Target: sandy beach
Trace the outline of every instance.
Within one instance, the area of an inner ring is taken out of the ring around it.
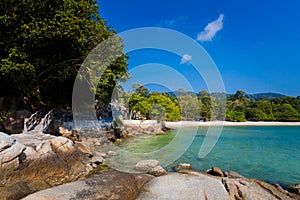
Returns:
[[[167,127],[173,128],[186,127],[205,126],[203,127],[214,126],[300,126],[300,122],[255,122],[251,121],[243,122],[237,122],[219,121],[202,122],[192,121],[179,121],[177,122],[165,122]]]

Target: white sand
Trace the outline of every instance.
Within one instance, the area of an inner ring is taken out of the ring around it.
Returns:
[[[189,121],[179,121],[177,122],[164,122],[166,123],[166,127],[174,128],[183,127],[189,127],[202,126],[206,127],[211,126],[300,126],[300,122],[254,122],[250,121],[244,122],[236,122],[218,121],[205,122]]]

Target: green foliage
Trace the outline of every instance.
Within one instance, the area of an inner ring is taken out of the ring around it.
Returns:
[[[239,122],[250,121],[300,121],[300,98],[288,97],[271,99],[249,100],[243,91],[237,91],[235,95],[232,95],[227,98],[227,107],[226,106],[226,95],[224,94],[211,95],[207,92],[203,90],[199,92],[198,97],[194,94],[185,92],[183,89],[178,90],[180,94],[176,97],[171,97],[166,93],[159,94],[161,93],[154,92],[147,97],[142,92],[144,89],[131,94],[129,102],[130,110],[135,110],[140,112],[149,118],[149,112],[150,115],[160,119],[171,120],[177,120],[181,119],[186,120],[197,120],[201,118],[205,121],[216,120],[224,120],[225,109],[227,108],[225,119],[229,121],[235,121]],[[181,110],[181,117],[180,118],[180,112]]]
[[[274,117],[279,121],[299,121],[300,119],[299,111],[298,113],[295,108],[293,108],[290,104],[284,103],[285,104],[280,104],[274,105]]]
[[[201,118],[205,121],[216,120],[225,120],[226,106],[226,94],[224,93],[214,93],[214,95],[209,94],[207,91],[203,90],[201,90],[198,94],[199,103],[200,109],[200,114]]]
[[[247,120],[252,121],[263,121],[268,119],[266,113],[262,110],[259,108],[249,108],[248,110],[247,108],[246,115]]]
[[[243,92],[237,90],[236,94],[231,96],[227,103],[228,107],[227,108],[227,119],[231,121],[249,120],[250,121],[300,121],[300,100],[296,98],[292,97],[287,97],[270,99],[252,100],[246,98]],[[243,117],[242,113],[245,115]]]
[[[189,94],[187,93],[183,90],[180,91],[182,95],[178,96],[179,105],[181,110],[182,119],[185,120],[199,120],[200,118],[200,102],[195,94]]]
[[[156,93],[152,93],[147,100],[148,104],[150,104],[151,105],[150,110],[153,106],[158,105],[162,106],[165,110],[166,116],[165,115],[165,120],[171,120],[173,121],[180,120],[180,110],[170,98],[163,95],[155,92]]]
[[[16,99],[17,104],[16,107],[29,107],[29,108],[45,106],[54,107],[61,105],[70,106],[71,102],[73,83],[79,68],[81,64],[89,52],[100,43],[116,32],[106,25],[106,21],[100,18],[97,5],[95,0],[15,0],[9,1],[5,0],[0,2],[0,24],[1,28],[0,37],[0,79],[1,85],[6,85],[5,89],[0,91],[0,96],[4,96],[11,99]],[[119,58],[104,72],[103,83],[99,84],[96,96],[106,104],[107,103],[117,79],[121,78],[127,70],[126,58],[128,58],[124,55]]]
[[[245,98],[245,92],[242,90],[237,90],[235,94],[233,96],[232,94],[230,98],[232,98],[230,99],[234,101],[235,100],[241,100]]]
[[[212,111],[212,98],[209,94],[209,93],[203,90],[199,92],[199,98],[200,114],[204,121],[208,121],[211,120],[212,116],[211,109]]]
[[[245,113],[238,111],[230,111],[226,113],[226,119],[229,121],[239,122],[243,122],[246,121],[245,114]]]
[[[273,113],[272,105],[270,101],[265,99],[263,100],[253,101],[250,105],[246,110],[246,116],[247,120],[254,121],[274,121],[275,119]]]
[[[148,88],[144,87],[142,84],[136,83],[132,85],[133,89],[135,89],[135,91],[139,94],[144,97],[149,97],[150,92]]]
[[[149,97],[145,97],[140,94],[141,93],[135,92],[131,94],[129,101],[129,108],[131,112],[136,111],[136,112],[140,112],[143,116],[145,116],[149,119],[153,118],[159,120],[171,120],[173,121],[180,120],[180,111],[178,106],[173,102],[171,98],[165,95],[155,92],[149,95]]]

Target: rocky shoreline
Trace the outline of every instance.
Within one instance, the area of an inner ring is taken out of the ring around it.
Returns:
[[[32,194],[23,199],[28,200],[35,199],[39,200],[60,199],[92,200],[96,199],[149,200],[159,200],[188,199],[192,200],[196,199],[219,200],[229,200],[244,199],[246,200],[261,199],[279,200],[300,199],[299,194],[292,193],[283,189],[278,185],[271,185],[255,179],[248,179],[234,172],[227,172],[225,176],[221,177],[190,170],[182,170],[177,173],[168,173],[157,177],[145,174],[133,174],[115,171],[109,171],[96,174],[87,179],[74,182],[55,187]]]
[[[190,170],[191,165],[183,163],[176,166],[177,173],[166,172],[159,164],[159,162],[154,160],[146,160],[138,162],[135,166],[135,170],[140,171],[140,174],[128,173],[120,172],[110,169],[106,172],[99,171],[104,164],[106,159],[117,154],[114,152],[99,152],[94,149],[102,145],[110,145],[111,142],[106,138],[105,134],[101,134],[94,130],[89,130],[77,140],[73,141],[65,137],[57,136],[41,133],[22,134],[8,135],[4,133],[0,133],[0,187],[1,199],[13,200],[22,198],[27,199],[233,199],[300,199],[300,185],[291,186],[285,189],[278,185],[273,185],[254,179],[248,179],[234,172],[223,172],[220,168],[214,167],[205,173]]]

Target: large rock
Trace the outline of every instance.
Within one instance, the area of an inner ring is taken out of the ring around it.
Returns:
[[[135,200],[169,200],[178,199],[193,200],[197,199],[210,200],[229,200],[229,195],[220,181],[200,173],[190,172],[190,174],[173,173],[153,179],[146,184],[143,188],[141,192]]]
[[[267,199],[270,200],[283,200],[300,199],[300,196],[294,193],[290,193],[279,186],[273,185],[254,179],[249,179],[241,177],[235,178],[222,177],[212,176],[199,172],[188,170],[181,170],[180,173],[171,173],[167,175],[155,178],[148,182],[142,189],[142,191],[136,199],[139,200],[159,200],[184,199],[189,200],[200,199],[207,200],[211,199],[213,200],[217,199],[224,200],[228,199],[233,200],[254,200],[252,199],[263,200]]]
[[[13,145],[0,152],[0,162],[1,166],[0,171],[0,181],[4,186],[4,188],[11,183],[15,182],[22,181],[23,185],[17,185],[17,187],[25,188],[24,184],[28,182],[45,181],[50,186],[54,186],[68,182],[77,180],[77,179],[86,175],[92,170],[89,157],[76,148],[71,140],[63,137],[57,137],[40,133],[36,134],[24,134],[10,135],[11,139],[7,139],[7,141],[16,141]],[[6,192],[2,191],[1,194]]]
[[[109,171],[104,173],[94,175],[88,179],[66,184],[59,186],[35,193],[24,198],[23,200],[40,200],[61,199],[92,200],[98,199],[117,200],[133,200],[138,194],[142,186],[153,177],[149,175],[135,174],[130,174],[121,172],[113,171]]]
[[[227,190],[231,200],[242,199],[242,200],[263,199],[267,199],[271,200],[280,199],[284,200],[295,199],[300,199],[300,196],[296,193],[291,193],[286,190],[285,190],[278,184],[271,185],[265,182],[254,179],[248,179],[237,173],[232,171],[225,172],[226,177],[222,178],[222,182]]]
[[[155,160],[141,160],[136,164],[134,168],[135,170],[143,173],[147,173],[151,175],[157,176],[161,176],[167,174],[167,172],[164,168],[159,165],[159,161]]]

